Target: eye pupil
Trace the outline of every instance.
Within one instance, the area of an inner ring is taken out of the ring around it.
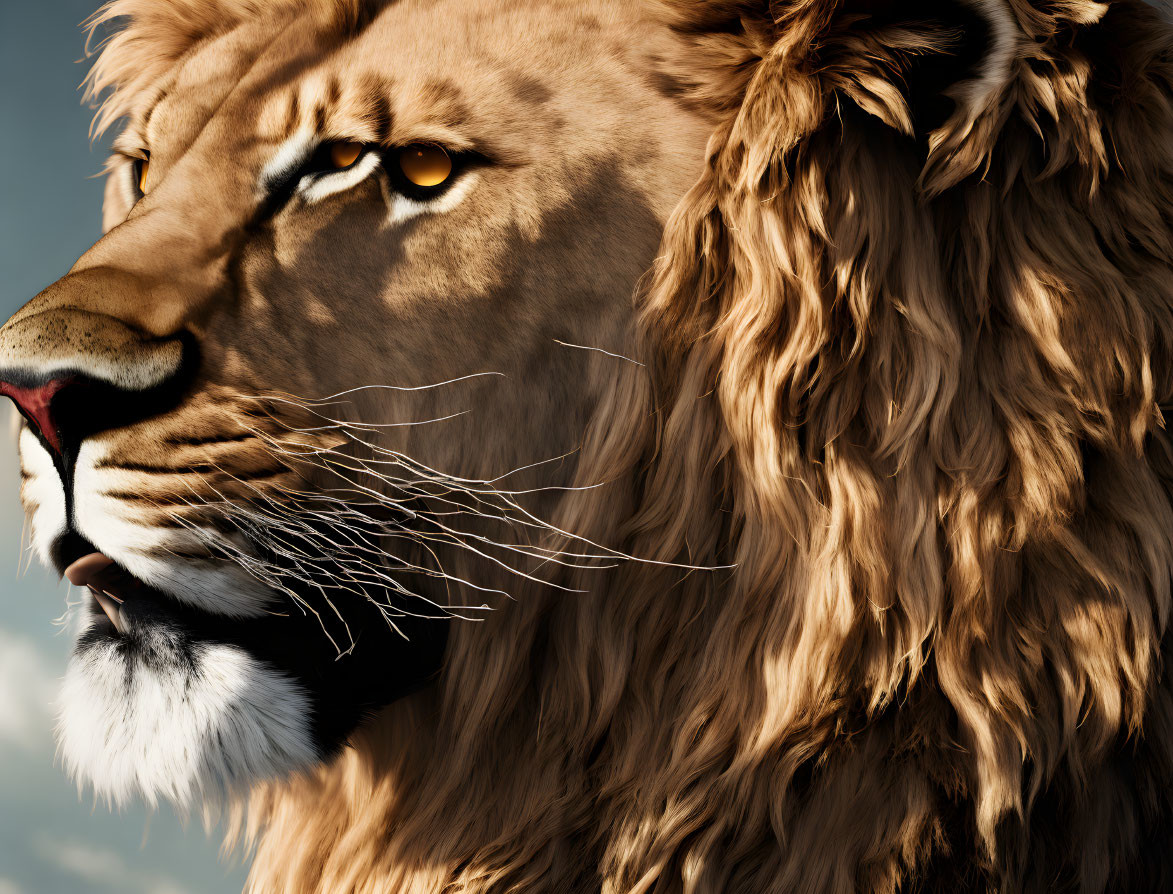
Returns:
[[[403,148],[399,154],[399,164],[404,175],[412,184],[422,187],[431,187],[439,185],[447,180],[452,170],[452,160],[446,151],[438,146],[426,144],[415,144]]]
[[[330,151],[330,160],[334,168],[339,169],[347,168],[354,164],[362,153],[362,144],[355,142],[340,142],[332,144]]]

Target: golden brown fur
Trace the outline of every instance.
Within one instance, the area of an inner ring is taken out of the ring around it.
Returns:
[[[642,367],[600,361],[590,368],[599,393],[576,473],[578,484],[610,486],[568,495],[552,508],[558,525],[645,559],[731,569],[696,571],[629,561],[610,573],[565,574],[559,581],[589,592],[571,595],[536,587],[482,625],[458,626],[438,685],[387,708],[337,761],[311,776],[257,790],[247,817],[258,843],[251,884],[257,891],[626,891],[1162,890],[1173,883],[1173,697],[1165,663],[1173,554],[1173,459],[1161,409],[1173,398],[1173,56],[1171,32],[1140,2],[1004,2],[1017,36],[1005,71],[988,91],[968,75],[952,85],[956,108],[938,116],[916,86],[926,64],[957,54],[964,34],[915,5],[818,1],[670,0],[664,10],[683,43],[660,72],[714,129],[704,171],[668,220],[654,270],[641,293]],[[141,17],[101,57],[94,85],[121,85],[110,115],[119,115],[192,40],[252,12],[253,3],[119,3],[111,11]]]

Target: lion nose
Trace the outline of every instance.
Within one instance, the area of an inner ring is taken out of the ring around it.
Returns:
[[[0,330],[0,395],[10,397],[41,441],[61,459],[71,454],[84,438],[105,430],[121,427],[160,414],[175,404],[194,367],[194,342],[185,332],[169,338],[151,338],[111,317],[71,308],[58,308],[24,316],[18,315]]]
[[[61,430],[51,408],[54,399],[59,392],[77,379],[73,376],[66,376],[35,385],[23,385],[18,382],[0,379],[0,394],[12,399],[23,416],[54,452],[58,454],[62,452]]]
[[[46,381],[30,383],[30,375],[0,369],[0,395],[11,398],[34,432],[51,451],[68,464],[83,439],[106,430],[122,427],[155,416],[171,407],[179,396],[176,387],[180,372],[152,388],[141,390],[127,390],[80,373],[67,373],[51,376]]]

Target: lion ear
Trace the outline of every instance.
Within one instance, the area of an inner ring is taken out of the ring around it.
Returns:
[[[907,108],[907,124],[902,129],[920,136],[938,131],[948,122],[974,122],[1003,97],[1010,82],[1015,61],[1020,57],[1027,38],[1012,8],[1012,0],[846,0],[838,5],[842,29],[832,36],[838,58],[828,59],[828,71],[842,94],[850,94],[859,74],[878,80],[886,78]]]
[[[671,62],[673,77],[692,86],[692,97],[720,116],[751,106],[754,93],[773,92],[787,101],[773,110],[778,127],[793,130],[795,114],[813,129],[851,103],[898,131],[922,141],[921,160],[928,169],[969,149],[962,145],[983,117],[996,127],[999,107],[1010,100],[1017,67],[1035,45],[1060,31],[1097,21],[1108,7],[1088,0],[1054,0],[1045,4],[1016,0],[728,0],[661,0],[660,6],[684,44],[680,57]]]
[[[828,79],[828,84],[854,94],[875,88],[877,79],[902,94],[914,117],[924,106],[930,117],[938,113],[943,98],[950,97],[972,117],[1004,87],[1024,36],[1011,0],[699,0],[660,0],[659,4],[671,26],[684,37],[687,47],[676,72],[696,86],[696,96],[717,110],[735,108],[760,63]],[[1093,8],[1097,16],[1103,12],[1103,4],[1077,2],[1055,4]],[[873,107],[876,98],[863,104]]]

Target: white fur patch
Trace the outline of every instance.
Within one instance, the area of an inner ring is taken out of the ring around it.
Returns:
[[[418,201],[393,191],[384,177],[384,196],[389,208],[386,226],[396,225],[419,215],[427,213],[434,214],[447,212],[456,207],[472,190],[478,179],[476,173],[466,173],[440,196],[428,201]]]
[[[121,805],[138,796],[153,804],[162,797],[182,808],[198,803],[216,805],[226,794],[242,792],[253,782],[306,769],[319,759],[307,723],[311,701],[298,684],[231,645],[196,643],[185,647],[168,631],[154,627],[133,632],[140,640],[131,648],[113,639],[86,644],[72,655],[58,702],[58,743],[68,773],[104,800]]]
[[[35,552],[43,563],[51,565],[50,548],[57,537],[64,533],[66,528],[66,510],[64,490],[51,456],[27,426],[22,428],[19,441],[22,471],[27,475],[22,488],[22,498],[26,506],[33,510],[30,514],[31,540]]]
[[[299,188],[300,195],[307,204],[313,204],[330,196],[353,188],[370,176],[381,165],[378,153],[366,152],[357,162],[350,167],[341,171],[321,173],[304,178]]]
[[[257,199],[262,202],[270,193],[276,184],[286,181],[300,169],[312,155],[319,144],[319,139],[314,133],[307,131],[300,131],[283,142],[262,169],[257,186]]]

